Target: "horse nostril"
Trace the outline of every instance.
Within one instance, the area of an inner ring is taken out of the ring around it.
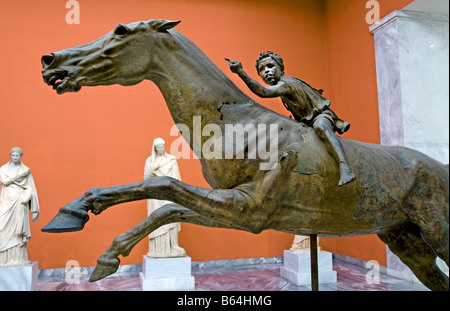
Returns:
[[[50,65],[53,61],[56,58],[52,55],[43,55],[41,59],[41,62],[44,69],[49,66],[50,66]]]

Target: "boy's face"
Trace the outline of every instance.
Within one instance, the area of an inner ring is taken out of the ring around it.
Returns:
[[[270,57],[266,57],[259,61],[258,66],[258,73],[259,75],[263,80],[266,84],[273,85],[277,84],[280,79],[281,79],[282,73],[280,68],[278,64]]]

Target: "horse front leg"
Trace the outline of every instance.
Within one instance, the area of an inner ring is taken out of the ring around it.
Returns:
[[[167,204],[156,210],[142,222],[130,230],[116,237],[108,249],[98,258],[96,267],[89,281],[95,281],[113,273],[118,269],[120,261],[118,255],[127,256],[135,245],[146,236],[159,227],[166,224],[176,222],[187,222],[203,226],[245,230],[254,233],[258,233],[265,229],[271,212],[269,204],[260,204],[264,201],[259,197],[262,193],[267,197],[273,197],[275,185],[279,179],[284,177],[296,161],[293,153],[288,153],[283,156],[277,169],[268,173],[261,184],[244,184],[232,189],[222,190],[207,189],[191,186],[172,178],[160,177],[151,178],[139,184],[124,186],[117,188],[98,188],[90,190],[89,197],[96,197],[96,205],[94,213],[99,213],[114,204],[121,203],[125,197],[136,199],[148,198],[169,200],[177,203]],[[123,197],[117,197],[118,189]]]
[[[137,243],[161,226],[171,223],[178,222],[186,222],[203,226],[225,228],[240,229],[227,226],[216,222],[210,219],[201,216],[189,209],[174,203],[169,203],[159,208],[152,213],[143,221],[128,231],[116,237],[106,251],[98,258],[96,266],[89,280],[91,282],[96,281],[116,272],[119,266],[120,262],[119,256],[128,256],[131,251]]]
[[[100,214],[104,210],[109,206],[145,198],[142,189],[142,182],[138,183],[121,186],[101,188],[91,188],[83,195],[64,206],[60,208],[56,216],[45,226],[40,230],[44,232],[54,233],[80,231],[89,219],[89,211],[96,215]],[[102,194],[108,194],[105,196]]]
[[[137,200],[152,199],[167,200],[182,205],[203,216],[233,227],[238,227],[251,232],[260,232],[264,216],[257,217],[262,210],[256,208],[255,198],[251,194],[252,185],[243,185],[244,191],[237,188],[223,190],[209,189],[192,186],[170,177],[152,177],[142,182],[126,185],[102,188],[92,188],[83,195],[60,209],[58,213],[41,231],[48,232],[64,232],[81,230],[89,219],[88,210],[97,216],[109,207],[118,204]],[[252,221],[248,221],[248,217],[252,217]]]

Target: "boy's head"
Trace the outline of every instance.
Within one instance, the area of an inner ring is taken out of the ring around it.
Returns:
[[[277,54],[271,51],[260,53],[260,55],[256,62],[256,68],[258,73],[265,83],[272,85],[276,84],[281,78],[284,74],[284,64],[282,58]]]

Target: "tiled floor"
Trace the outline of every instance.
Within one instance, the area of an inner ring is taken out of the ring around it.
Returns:
[[[193,268],[192,274],[195,278],[195,291],[311,291],[309,286],[296,286],[280,277],[280,268],[283,264],[259,264],[257,265],[235,266],[207,268]],[[366,275],[370,270],[352,264],[333,259],[333,268],[337,273],[337,284],[319,284],[319,291],[429,291],[423,285],[406,281],[380,273],[380,284],[367,284]],[[87,281],[88,276],[83,276],[80,281],[73,284],[69,284],[60,279],[41,278],[38,282],[39,291],[141,291],[138,272],[129,272],[127,273],[117,273],[102,280],[92,283]]]

